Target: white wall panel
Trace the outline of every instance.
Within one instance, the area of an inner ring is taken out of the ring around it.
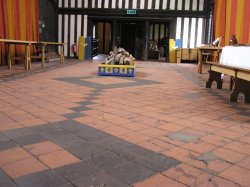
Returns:
[[[76,8],[75,0],[71,0],[71,8]]]
[[[191,26],[190,41],[190,48],[192,48],[196,47],[195,40],[196,35],[195,31],[196,25],[196,18],[192,18],[191,21]]]
[[[190,6],[190,0],[186,0],[185,3],[185,10],[189,10]]]
[[[79,37],[81,34],[82,20],[82,16],[81,15],[77,15],[77,42],[79,39]]]
[[[104,8],[108,8],[109,4],[109,0],[105,0],[104,4]]]
[[[148,0],[148,7],[146,8],[151,9],[152,9],[152,0]]]
[[[170,10],[175,10],[175,0],[170,0]]]
[[[70,15],[70,44],[69,42],[70,46],[69,44],[70,47],[71,48],[72,44],[74,44],[74,40],[75,28],[75,15]],[[73,56],[73,54],[72,50],[70,48],[70,57],[71,56]]]
[[[80,8],[82,7],[82,0],[78,0],[77,3],[77,7]]]
[[[116,8],[116,0],[112,0],[112,8]]]
[[[64,0],[64,7],[67,8],[68,6],[68,0]]]
[[[58,3],[58,7],[61,8],[62,6],[62,0],[59,0]]]
[[[168,0],[163,0],[162,10],[163,8],[164,10],[168,8],[167,7]]]
[[[201,46],[202,38],[202,34],[203,24],[203,20],[204,19],[200,18],[198,20],[198,25],[197,38],[197,42],[196,46]]]
[[[84,0],[84,8],[88,8],[88,0]]]
[[[64,15],[64,41],[62,42],[67,43],[68,43],[68,15]],[[68,54],[67,49],[68,51],[68,47],[66,44],[64,47],[64,55],[67,56]]]
[[[199,7],[199,11],[203,11],[204,4],[204,0],[200,0]]]
[[[87,24],[88,16],[86,15],[84,15],[84,37],[87,37]]]
[[[132,8],[135,9],[137,8],[137,0],[133,0],[132,3]]]
[[[58,42],[62,42],[62,15],[58,15]]]
[[[122,9],[120,8],[122,8],[122,4],[123,0],[119,0],[118,4],[118,8]]]
[[[140,7],[140,9],[144,9],[145,5],[145,0],[141,0]]]
[[[177,10],[182,10],[182,5],[183,1],[182,0],[178,0]]]
[[[152,8],[159,9],[160,4],[160,0],[155,0],[155,7]]]
[[[182,24],[182,18],[180,17],[178,17],[176,23],[176,39],[181,39],[181,31],[182,27],[181,22]]]
[[[188,37],[189,25],[189,18],[184,18],[184,22],[183,35],[183,43],[182,47],[185,48],[187,48],[188,44],[188,39],[189,35]]]
[[[197,10],[197,4],[198,0],[193,0],[192,10]]]
[[[97,8],[95,6],[95,1],[97,0],[93,0],[91,1],[92,3],[91,7],[93,8]]]
[[[125,8],[128,9],[129,5],[129,0],[125,0]]]
[[[102,8],[102,0],[98,0],[98,7],[96,8]]]

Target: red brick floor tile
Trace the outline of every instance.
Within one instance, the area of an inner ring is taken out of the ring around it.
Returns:
[[[61,150],[63,149],[59,146],[49,141],[45,141],[47,142],[43,142],[29,145],[23,147],[28,151],[33,155],[36,156],[38,156],[48,153],[60,150]]]
[[[189,186],[196,186],[204,182],[205,181],[209,180],[210,177],[211,179],[211,175],[208,174],[201,170],[191,166],[185,164],[181,164],[168,170],[162,173],[165,175],[181,183],[185,184]]]
[[[30,154],[25,150],[19,147],[15,147],[17,148],[8,149],[3,151],[0,151],[0,166],[6,164],[20,160],[27,158],[31,158],[33,156]]]
[[[139,182],[133,185],[135,187],[183,187],[187,186],[171,179],[160,174],[158,174],[141,182]]]
[[[235,140],[240,138],[244,136],[243,134],[236,132],[226,129],[222,129],[224,130],[218,130],[220,131],[213,132],[213,134],[219,136],[224,137],[226,138]]]
[[[135,132],[141,131],[141,130],[149,128],[151,128],[138,122],[131,122],[133,123],[124,124],[121,126]]]
[[[191,128],[205,133],[210,133],[218,130],[221,129],[213,126],[210,126],[206,124],[204,125],[197,125]]]
[[[231,126],[232,125],[228,123],[228,122],[216,120],[214,120],[206,122],[206,124],[213,126],[217,128],[222,128],[220,129],[226,128]]]
[[[146,135],[150,137],[156,137],[154,138],[159,137],[165,135],[169,133],[168,131],[164,131],[164,130],[156,128],[147,128],[147,129],[139,131],[139,133]]]
[[[236,166],[233,166],[229,168],[220,174],[220,176],[226,179],[230,180],[243,186],[247,186],[246,187],[250,185],[250,170],[247,170],[247,169]]]
[[[48,169],[46,166],[36,159],[31,157],[32,158],[27,158],[13,162],[10,163],[5,165],[1,166],[2,168],[10,177],[15,178],[16,178],[30,174],[41,171]]]
[[[164,151],[161,153],[167,156],[172,157],[183,162],[187,162],[198,156],[198,154],[189,150],[181,148],[182,147],[174,147],[166,151]]]
[[[178,131],[186,128],[186,127],[172,123],[170,123],[163,125],[159,126],[159,128],[167,131],[172,132]]]
[[[213,150],[217,147],[211,144],[209,144],[205,142],[191,142],[183,145],[180,146],[191,151],[196,152],[202,154]]]
[[[80,160],[76,157],[67,151],[65,150],[59,150],[57,151],[45,154],[42,155],[38,157],[41,162],[42,162],[47,166],[53,169],[54,168],[56,168],[67,165],[79,162]]]
[[[227,161],[231,163],[236,163],[246,158],[247,156],[243,154],[239,153],[236,153],[235,151],[223,148],[217,148],[219,149],[215,149],[212,153],[216,156],[223,159],[223,160]]]
[[[118,137],[122,135],[127,134],[130,132],[131,132],[131,131],[125,128],[118,126],[111,126],[113,127],[108,127],[103,130],[104,131],[109,134],[114,135],[112,136],[116,136]]]
[[[213,177],[209,180],[207,181],[202,182],[204,183],[199,184],[199,187],[239,187],[239,185],[228,180],[218,177],[214,176],[216,177]]]
[[[2,122],[4,123],[1,122],[0,128],[0,132],[3,131],[5,131],[15,129],[21,128],[24,127],[20,124],[16,122],[8,123],[6,123]]]
[[[202,137],[201,140],[205,142],[209,143],[213,145],[220,146],[224,146],[224,145],[229,143],[233,141],[233,140],[219,136],[214,135],[210,134],[207,135]]]
[[[130,132],[132,133],[129,133],[125,135],[120,136],[120,138],[121,138],[132,143],[139,144],[137,143],[143,142],[151,138],[145,135],[142,135],[138,133],[134,132]]]
[[[250,144],[250,136],[245,136],[237,140],[243,143],[247,143]]]
[[[228,149],[233,150],[236,152],[242,153],[243,154],[250,155],[250,144],[243,143],[237,142],[233,142],[231,143],[230,143],[225,146],[224,147]]]
[[[20,124],[26,127],[36,126],[41,125],[47,124],[47,122],[43,120],[38,118],[34,118],[34,119],[27,120],[20,122]]]
[[[250,157],[246,157],[248,158],[241,160],[238,164],[239,166],[250,170]]]

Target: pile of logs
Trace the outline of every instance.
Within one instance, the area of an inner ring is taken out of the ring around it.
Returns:
[[[113,53],[113,51],[110,52],[110,56],[109,57],[105,59],[105,64],[116,65],[134,65],[135,63],[135,58],[124,49],[122,48],[115,48]]]

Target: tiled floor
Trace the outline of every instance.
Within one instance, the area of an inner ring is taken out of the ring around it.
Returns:
[[[235,103],[229,103],[230,90],[227,77],[224,81],[223,90],[217,90],[214,85],[212,89],[205,89],[205,83],[208,77],[207,73],[197,75],[197,64],[174,64],[151,62],[137,62],[136,77],[97,77],[97,62],[79,62],[75,60],[66,60],[65,65],[59,65],[57,61],[47,64],[45,68],[40,67],[40,63],[34,64],[31,71],[25,72],[22,66],[16,66],[11,70],[7,70],[5,66],[0,68],[0,186],[49,187],[68,187],[72,186],[91,187],[121,187],[125,186],[146,187],[182,187],[186,186],[221,187],[250,186],[250,105],[241,102]]]

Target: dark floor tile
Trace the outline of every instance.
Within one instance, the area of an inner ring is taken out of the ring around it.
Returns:
[[[12,139],[18,144],[18,145],[23,146],[31,144],[39,143],[47,140],[47,139],[40,135],[36,133],[28,135],[27,135],[20,137]]]
[[[100,170],[93,166],[87,163],[82,161],[83,162],[81,162],[58,168],[55,170],[57,173],[65,178],[69,181],[74,181],[79,180],[85,177],[85,176],[92,175]]]
[[[17,185],[13,182],[9,176],[7,176],[0,168],[0,187],[17,187]]]
[[[98,168],[106,172],[116,170],[116,168],[117,168],[123,165],[129,164],[129,161],[122,157],[114,153],[110,152],[105,152],[105,153],[96,157],[93,157],[85,161],[87,162],[92,165],[93,165]]]
[[[181,163],[181,162],[173,158],[167,157],[163,155],[158,153],[153,153],[152,151],[152,154],[149,154],[134,161],[151,169],[152,169],[157,172],[161,172],[166,170],[177,165]]]
[[[147,178],[156,174],[155,172],[141,165],[134,162],[130,162],[130,163],[121,166],[112,171],[108,171],[108,174],[112,175],[112,176],[121,180],[127,184],[133,184],[136,182],[141,181]]]
[[[95,145],[96,144],[92,144],[86,145],[88,144],[83,144],[83,145],[67,147],[66,149],[71,152],[71,153],[75,155],[83,160],[90,159],[88,158],[96,157],[100,155],[104,154],[108,151],[103,148]]]
[[[95,187],[126,187],[130,186],[126,184],[120,180],[107,174],[108,173],[98,172],[92,175],[89,175],[84,177],[79,180],[73,181],[73,183],[77,186]]]
[[[64,185],[68,185],[68,182],[63,178],[51,170],[47,170],[45,171],[36,173],[21,177],[15,180],[20,187],[59,187]]]
[[[6,140],[8,141],[1,142],[0,145],[0,151],[7,150],[5,149],[10,149],[16,147],[17,145],[14,141],[10,140]]]
[[[32,129],[28,128],[17,128],[19,129],[14,129],[6,131],[3,132],[4,135],[12,139],[15,139],[19,137],[30,135],[34,134],[34,130],[33,132]]]
[[[79,112],[89,110],[91,109],[89,108],[84,105],[82,106],[75,107],[73,108],[69,108],[72,110],[76,112]]]
[[[65,117],[69,119],[73,119],[76,118],[81,117],[85,114],[81,113],[76,112],[72,113],[71,113],[63,115]]]
[[[9,140],[9,138],[5,136],[5,135],[0,132],[0,142],[4,142],[8,140]]]
[[[85,106],[95,104],[94,102],[90,101],[83,101],[81,102],[77,102],[77,104],[79,104],[83,106]],[[86,98],[85,97],[85,99],[86,99]]]

